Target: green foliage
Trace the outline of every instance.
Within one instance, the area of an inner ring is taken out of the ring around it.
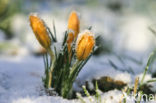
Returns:
[[[98,89],[98,85],[96,81],[95,90],[96,94],[95,95],[91,97],[90,93],[88,91],[85,86],[82,86],[83,90],[85,94],[88,98],[91,103],[102,103],[102,101],[101,96],[99,92],[101,90]],[[78,93],[76,94],[78,99],[83,103],[89,103],[85,101],[81,95],[81,94]]]
[[[65,98],[72,98],[72,87],[73,83],[75,80],[77,76],[83,67],[87,62],[91,56],[91,55],[85,60],[78,61],[75,56],[75,46],[76,40],[73,42],[71,51],[70,52],[68,51],[67,42],[68,32],[66,31],[64,35],[64,38],[61,47],[60,52],[56,51],[57,46],[56,48],[55,44],[51,50],[53,52],[54,56],[54,58],[51,57],[49,58],[48,54],[47,54],[43,56],[44,60],[45,72],[45,76],[43,79],[44,86],[48,89],[50,88],[54,88],[57,93]],[[54,32],[52,33],[48,27],[47,28],[48,31],[50,35],[52,42],[53,42],[52,45],[55,43],[57,43],[56,32],[55,25],[53,25]],[[69,55],[72,54],[71,56]]]
[[[76,93],[77,97],[81,102],[82,103],[86,103],[86,102],[83,98],[80,93]]]
[[[144,72],[143,76],[141,80],[141,84],[139,85],[142,85],[144,81],[144,79],[148,70],[149,70],[151,66],[154,61],[154,60],[156,57],[156,50],[154,50],[150,55],[146,66],[144,70]]]
[[[141,103],[141,99],[143,99],[142,96],[145,92],[143,91],[148,90],[148,86],[147,88],[148,84],[148,83],[155,82],[156,82],[156,79],[149,80],[145,82],[144,81],[146,75],[149,70],[154,62],[154,61],[156,57],[156,50],[154,50],[150,55],[147,62],[146,66],[144,70],[143,75],[141,79],[141,81],[138,85],[138,90],[136,94],[138,94],[137,97],[138,97],[136,102],[139,103]],[[130,96],[131,92],[132,94],[133,88],[128,87],[127,91],[126,92],[127,95]],[[123,102],[126,103],[126,98],[124,98]],[[150,92],[152,91],[147,91]],[[148,95],[147,92],[146,94]],[[135,88],[135,85],[134,86]]]
[[[149,94],[155,93],[150,91],[150,87],[148,87],[148,84],[152,82],[156,82],[156,79],[155,78],[147,81],[145,83],[144,80],[147,73],[147,71],[148,73],[150,69],[152,64],[153,64],[155,59],[156,59],[156,50],[154,50],[150,55],[147,61],[147,63],[143,72],[143,77],[142,75],[141,82],[139,83],[135,83],[134,88],[133,86],[131,87],[127,86],[125,90],[122,92],[126,93],[127,96],[136,96],[133,98],[136,98],[136,102],[135,100],[136,103],[141,103],[141,100],[146,98],[143,98],[143,94],[147,94],[147,97],[150,98],[150,95]],[[94,103],[102,103],[102,101],[100,95],[98,91],[99,90],[98,88],[97,81],[95,86],[96,92],[97,93],[93,96],[91,96],[89,92],[87,90],[85,86],[83,86],[83,89],[85,94],[88,98],[91,103],[93,102]],[[78,92],[77,94],[77,98],[83,103],[87,103]],[[127,98],[121,98],[121,99],[120,103],[126,103],[127,100],[125,99]],[[117,69],[119,68],[117,67],[112,62],[112,66]],[[138,89],[135,91],[138,93],[133,94],[134,89]],[[123,97],[126,95],[124,94],[123,94]],[[95,101],[92,99],[95,98]],[[111,61],[110,62],[111,64]]]

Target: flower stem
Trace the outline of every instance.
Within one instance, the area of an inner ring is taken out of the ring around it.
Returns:
[[[55,58],[53,51],[52,52],[51,48],[49,48],[48,51],[49,54],[51,59],[51,64],[49,72],[49,77],[48,88],[51,88],[52,80],[52,74],[54,66]]]
[[[77,66],[80,62],[78,59],[73,66],[70,72],[70,75],[72,75]]]
[[[75,70],[76,70],[78,65],[80,62],[78,59],[72,67],[70,71],[69,79],[66,81],[65,82],[65,83],[62,90],[62,96],[65,98],[70,98],[70,93],[72,89],[73,80],[75,80],[75,76],[76,76]]]

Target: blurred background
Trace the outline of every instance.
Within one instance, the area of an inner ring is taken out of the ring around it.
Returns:
[[[155,14],[156,6],[156,0],[0,0],[0,57],[3,58],[10,57],[8,58],[19,57],[22,61],[26,57],[34,55],[34,56],[42,54],[44,52],[43,50],[37,41],[30,27],[29,22],[29,15],[32,13],[37,13],[42,18],[53,32],[53,22],[55,22],[56,30],[57,34],[57,38],[60,43],[63,38],[65,30],[67,29],[67,25],[68,17],[71,11],[75,10],[79,13],[80,21],[80,31],[84,30],[91,26],[97,40],[96,44],[99,48],[95,51],[94,55],[98,56],[99,55],[113,55],[134,60],[136,64],[136,61],[143,64],[144,60],[146,60],[150,52],[155,48],[156,44],[156,23],[155,25],[156,17],[156,12]]]
[[[101,35],[101,38],[98,38],[97,44],[100,48],[94,54],[99,54],[112,53],[114,52],[122,54],[126,53],[135,55],[140,56],[138,55],[143,55],[155,48],[156,43],[155,36],[150,30],[155,30],[156,12],[155,14],[156,6],[156,0],[0,0],[0,56],[14,56],[19,55],[24,56],[28,55],[42,52],[41,47],[35,39],[32,31],[29,25],[29,15],[32,13],[38,13],[41,17],[51,29],[53,31],[52,25],[54,20],[55,22],[58,40],[61,41],[63,37],[63,34],[67,27],[67,22],[69,14],[72,10],[78,10],[81,23],[81,31],[82,31],[92,25],[92,30],[95,34],[95,37]]]

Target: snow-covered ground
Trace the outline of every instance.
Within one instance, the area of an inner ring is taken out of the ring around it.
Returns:
[[[43,91],[42,78],[44,72],[43,59],[40,57],[26,56],[28,57],[15,57],[3,58],[5,57],[0,58],[0,103],[75,103],[75,102],[62,99],[63,98],[59,97],[46,96],[44,90]]]
[[[44,103],[75,103],[79,101],[77,100],[67,100],[63,99],[60,97],[46,96],[45,92],[44,92],[41,78],[42,78],[44,72],[43,61],[41,57],[26,56],[24,57],[2,57],[0,60],[0,103]],[[88,74],[84,74],[84,75],[88,75],[89,72],[86,73]],[[88,70],[90,69],[91,71],[91,68],[88,68]],[[85,79],[84,77],[83,79]],[[129,77],[128,79],[130,79]],[[115,90],[114,92],[116,92]],[[91,77],[91,74],[90,75]]]
[[[46,96],[46,94],[43,89],[42,81],[41,77],[42,78],[44,72],[43,61],[42,57],[26,56],[22,57],[21,56],[17,57],[1,57],[0,60],[0,103],[44,103],[75,103],[79,101],[77,100],[66,100],[60,97],[50,96]],[[90,69],[89,67],[88,69]]]
[[[51,103],[80,103],[80,101],[78,100],[67,100],[57,96],[47,96],[43,89],[42,81],[41,77],[42,78],[44,71],[43,61],[42,57],[36,57],[32,55],[28,55],[30,56],[18,56],[14,57],[14,56],[10,57],[6,57],[2,56],[0,59],[0,103]],[[108,76],[116,80],[119,80],[129,84],[134,84],[134,82],[135,76],[127,72],[122,72],[118,70],[113,69],[109,64],[107,59],[111,59],[115,60],[116,59],[110,56],[104,56],[102,57],[95,57],[91,58],[91,59],[82,70],[79,75],[75,83],[74,84],[74,89],[78,91],[82,89],[79,86],[85,82],[85,81],[89,81],[93,78],[98,78],[104,76]],[[102,95],[102,100],[107,101],[106,103],[118,103],[122,95],[122,92],[117,90],[113,90],[108,92],[107,92]],[[151,79],[151,77],[150,76],[146,76],[147,80]],[[89,101],[89,99],[85,98],[86,101]],[[116,99],[111,99],[111,97],[113,97]],[[106,59],[101,59],[101,58],[105,58]]]

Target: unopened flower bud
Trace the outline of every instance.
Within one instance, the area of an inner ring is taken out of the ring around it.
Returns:
[[[71,54],[72,56],[71,49],[72,51],[71,45],[72,47],[72,42],[76,39],[79,32],[80,24],[78,16],[76,12],[74,11],[72,11],[69,17],[68,22],[68,33],[67,44],[69,56],[69,59],[71,59]]]
[[[47,29],[43,21],[44,20],[41,20],[38,16],[34,15],[30,15],[29,19],[30,21],[30,25],[38,41],[45,49],[49,49],[51,44],[51,40],[48,34]]]
[[[80,28],[80,22],[79,22],[79,18],[77,14],[75,11],[72,11],[71,13],[68,20],[68,30],[72,31],[72,32],[70,32],[72,34],[72,37],[70,37],[71,35],[68,35],[69,37],[68,38],[70,38],[71,42],[74,40],[74,38],[76,38],[79,32],[79,28]],[[71,38],[72,38],[72,39]]]
[[[76,55],[78,60],[85,60],[91,53],[95,44],[95,40],[93,34],[88,30],[85,31],[79,35],[79,36],[76,43]]]

